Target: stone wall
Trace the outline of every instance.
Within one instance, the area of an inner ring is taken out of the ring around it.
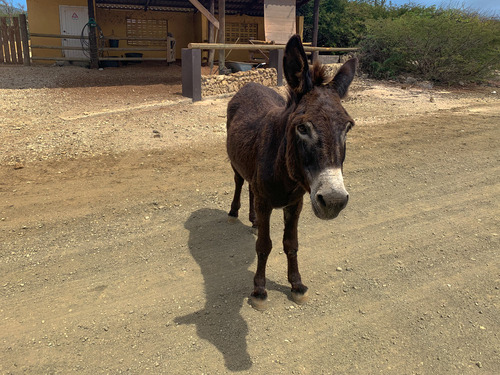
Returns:
[[[275,87],[277,84],[277,74],[275,68],[269,68],[265,69],[256,69],[244,72],[239,72],[227,75],[210,75],[202,76],[201,81],[202,97],[233,93],[236,92],[248,82],[255,82],[270,87]],[[327,69],[327,73],[333,77],[342,64],[326,64]]]
[[[243,72],[238,72],[227,75],[214,75],[202,76],[201,83],[202,97],[225,94],[236,92],[247,83],[254,82],[267,86],[272,87],[277,85],[277,76],[276,69],[272,68],[266,69],[259,69]]]

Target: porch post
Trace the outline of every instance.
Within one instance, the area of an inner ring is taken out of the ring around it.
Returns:
[[[96,36],[95,12],[94,9],[94,0],[87,0],[88,9],[89,23],[90,28],[89,31],[90,58],[90,69],[98,69],[98,56]]]
[[[275,68],[277,72],[277,86],[283,86],[283,62],[284,50],[282,49],[279,49],[275,50],[270,50],[269,53],[269,65],[271,68]]]
[[[215,30],[214,26],[212,22],[209,22],[209,43],[215,43]],[[215,52],[214,48],[209,50],[208,59],[208,63],[211,68],[213,67],[213,61]],[[210,0],[209,10],[212,15],[216,14],[215,13],[215,0]]]
[[[193,99],[193,102],[201,101],[201,49],[196,49],[182,48],[182,95]]]
[[[317,47],[318,38],[319,18],[319,6],[320,0],[314,0],[314,5],[313,26],[313,32],[312,45],[313,47]],[[313,63],[318,60],[319,56],[319,52],[315,50],[312,54],[312,61]]]
[[[219,22],[220,27],[219,30],[219,44],[225,44],[225,0],[219,0],[218,6]],[[219,53],[219,74],[225,70],[225,50],[220,48]]]

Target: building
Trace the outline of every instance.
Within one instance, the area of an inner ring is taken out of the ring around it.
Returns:
[[[247,43],[251,40],[268,41],[280,32],[289,35],[295,33],[303,34],[303,17],[296,17],[295,9],[310,0],[200,0],[49,0],[26,0],[29,18],[29,31],[31,35],[32,56],[35,61],[38,57],[44,61],[89,59],[89,51],[83,51],[82,47],[88,48],[89,19],[95,18],[97,35],[105,38],[98,38],[99,58],[122,57],[128,52],[137,52],[140,48],[144,58],[157,59],[168,59],[169,47],[177,59],[181,59],[181,49],[194,42],[208,42],[210,38],[210,19],[217,23],[221,18],[219,14],[219,6],[224,7],[225,43]],[[248,61],[250,57],[249,51],[238,50],[230,53],[229,60]],[[42,36],[39,34],[47,34],[67,36],[58,38]],[[202,61],[208,61],[208,51],[203,51]],[[214,36],[218,36],[218,29],[215,28]],[[220,40],[218,37],[211,40],[216,42]],[[144,38],[154,39],[145,42]]]

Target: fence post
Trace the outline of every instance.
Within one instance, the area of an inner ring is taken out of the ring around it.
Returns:
[[[193,102],[197,101],[201,101],[201,49],[196,49],[182,48],[182,95],[193,99]]]
[[[8,30],[7,26],[6,17],[0,17],[0,24],[3,43],[4,55],[4,61],[7,63],[11,63],[11,58],[10,54]]]
[[[20,24],[21,38],[23,54],[23,64],[27,66],[31,66],[30,53],[28,38],[28,31],[27,27],[26,14],[20,14],[19,18]]]
[[[88,8],[89,24],[90,28],[89,29],[89,33],[88,38],[89,36],[90,62],[90,69],[97,69],[99,66],[98,53],[96,35],[95,11],[94,8],[94,0],[88,0],[87,3]]]
[[[283,62],[284,50],[282,49],[279,49],[275,50],[270,50],[269,53],[269,65],[271,68],[275,68],[277,72],[277,86],[283,86]]]

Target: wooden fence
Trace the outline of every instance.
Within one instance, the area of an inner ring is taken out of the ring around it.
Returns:
[[[27,29],[26,16],[23,14],[18,17],[0,17],[0,63],[17,64],[25,64],[29,65],[29,53]]]
[[[72,39],[81,39],[80,35],[66,35],[34,33],[29,33],[25,14],[21,14],[19,17],[0,17],[0,63],[11,64],[19,64],[30,65],[32,60],[67,61],[82,61],[91,62],[90,53],[90,48],[55,45],[39,45],[28,42],[31,37],[39,38]],[[146,47],[134,48],[107,48],[103,46],[98,48],[99,55],[96,61],[133,61],[133,62],[150,60],[157,61],[165,61],[169,63],[175,61],[175,40],[169,37],[165,38],[138,38],[116,37],[103,37],[100,41],[112,39],[122,40],[165,41],[167,44],[166,48],[150,48]],[[168,57],[107,57],[103,55],[112,51],[143,52],[156,51],[165,52]],[[61,51],[68,51],[75,50],[84,51],[89,57],[67,57],[61,56]],[[38,49],[59,50],[56,56],[38,56],[31,51]]]

